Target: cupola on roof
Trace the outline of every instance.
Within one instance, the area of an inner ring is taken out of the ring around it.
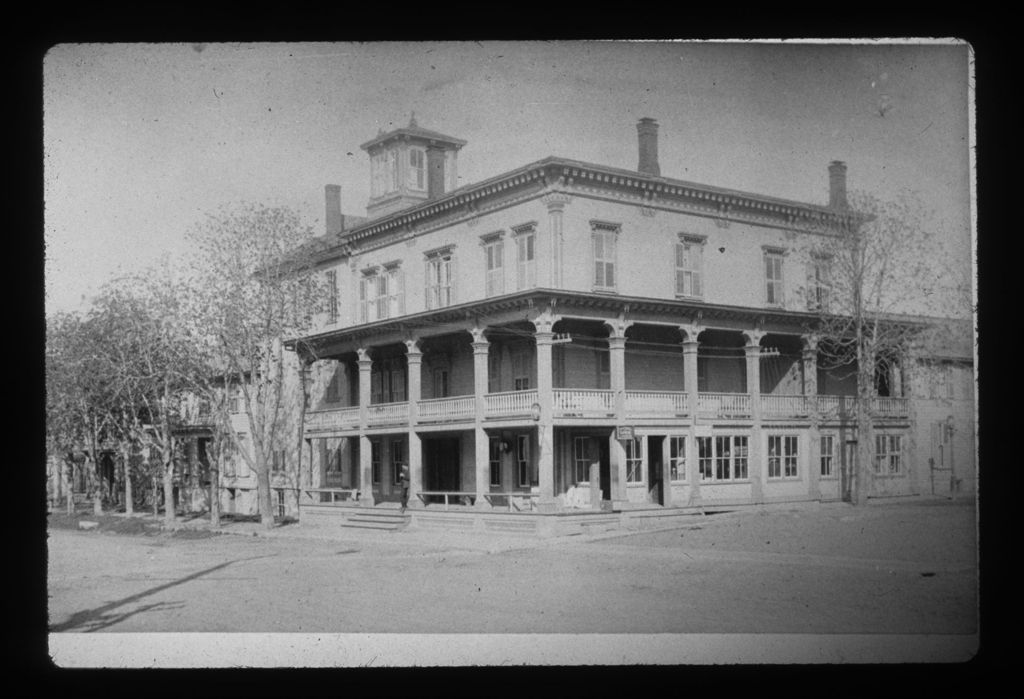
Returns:
[[[431,130],[420,127],[412,113],[408,126],[399,128],[388,132],[380,131],[376,137],[362,144],[360,148],[367,151],[381,147],[395,140],[411,140],[424,141],[428,143],[446,146],[456,150],[466,145],[467,141],[450,136]]]

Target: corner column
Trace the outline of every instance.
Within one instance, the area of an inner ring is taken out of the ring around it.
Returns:
[[[416,427],[418,423],[418,402],[421,398],[422,364],[422,354],[418,337],[405,342],[407,354],[407,369],[409,412],[409,419],[407,453],[410,481],[410,492],[409,507],[416,507],[422,504],[416,494],[423,490],[422,457],[422,448]]]
[[[694,325],[680,326],[680,331],[684,338],[682,344],[684,367],[684,386],[687,396],[690,424],[686,458],[687,478],[690,493],[687,505],[701,505],[700,478],[696,427],[699,421],[699,395],[698,366],[699,346],[698,337],[703,328]]]
[[[360,421],[359,452],[360,459],[359,480],[360,501],[363,506],[373,506],[375,502],[373,494],[372,473],[372,457],[370,440],[367,435],[369,411],[371,396],[371,381],[372,361],[370,357],[368,348],[357,348],[359,379],[359,417]]]
[[[751,482],[751,500],[756,503],[764,502],[764,479],[762,439],[762,425],[760,379],[760,356],[761,352],[760,341],[765,333],[758,331],[744,331],[746,341],[745,350],[747,390],[751,404],[751,418],[752,424],[748,458],[749,475]]]
[[[616,425],[622,425],[626,422],[625,395],[626,386],[625,375],[625,348],[626,344],[625,331],[631,325],[621,317],[617,321],[605,323],[609,330],[608,344],[609,352],[609,383],[613,394]],[[617,477],[612,479],[612,500],[622,502],[627,501],[627,475],[626,452],[623,444],[618,438],[617,434],[613,433],[611,454],[612,464]]]
[[[474,328],[470,330],[472,337],[474,376],[475,416],[474,444],[475,448],[475,505],[477,509],[491,509],[484,495],[490,491],[489,474],[489,438],[483,426],[486,412],[486,396],[488,389],[488,371],[489,343],[482,328]]]
[[[810,420],[808,454],[808,488],[810,497],[820,499],[821,495],[820,484],[820,418],[817,399],[817,349],[818,337],[811,335],[806,335],[802,337],[803,343],[802,355],[803,391]]]
[[[548,318],[535,320],[535,333],[537,372],[537,387],[538,403],[540,407],[538,425],[538,466],[539,494],[538,509],[542,512],[553,512],[556,508],[554,493],[553,422],[552,410],[553,398],[552,359],[552,346],[553,334],[551,330],[555,320]]]

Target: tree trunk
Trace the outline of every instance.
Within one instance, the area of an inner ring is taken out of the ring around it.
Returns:
[[[219,476],[220,470],[214,460],[210,475],[210,516],[211,526],[216,527],[220,527],[220,510],[219,487]]]
[[[159,480],[155,476],[152,479],[153,505],[153,516],[158,518],[159,514],[160,491]]]
[[[175,521],[174,485],[173,481],[174,469],[173,459],[168,452],[163,465],[163,475],[162,479],[163,485],[164,507],[164,520],[166,525],[173,525]]]
[[[66,510],[68,515],[73,515],[74,513],[73,475],[73,462],[63,459],[61,463],[61,476],[64,484],[64,488],[66,499]]]
[[[133,516],[134,510],[131,470],[130,448],[126,446],[123,450],[123,469],[124,481],[125,503],[125,512],[126,516]]]
[[[272,529],[275,522],[270,485],[270,477],[268,463],[261,453],[257,453],[256,457],[257,465],[258,501],[262,526],[266,529]]]

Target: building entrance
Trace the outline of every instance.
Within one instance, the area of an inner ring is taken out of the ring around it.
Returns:
[[[429,438],[422,441],[423,455],[424,490],[431,491],[461,491],[461,459],[460,438]],[[433,496],[439,501],[443,501],[443,497]]]
[[[647,453],[649,481],[648,486],[649,490],[648,497],[650,503],[664,505],[664,473],[662,453],[665,436],[650,435],[647,439]]]

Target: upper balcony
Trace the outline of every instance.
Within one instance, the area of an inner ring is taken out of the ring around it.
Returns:
[[[751,394],[699,392],[695,411],[689,393],[676,391],[627,391],[624,396],[622,420],[654,419],[690,421],[695,414],[702,420],[753,419],[753,403]],[[760,396],[760,413],[763,421],[809,420],[815,413],[823,421],[846,421],[854,418],[855,400],[854,396],[769,394]],[[552,394],[551,416],[557,419],[616,419],[618,415],[614,391],[591,389],[553,389]],[[476,421],[476,398],[469,395],[417,401],[417,425],[470,424]],[[482,421],[534,419],[540,407],[536,389],[485,394]],[[329,431],[357,431],[360,426],[360,407],[342,407],[307,412],[305,430],[309,433]],[[369,405],[366,416],[367,426],[371,428],[389,427],[406,428],[411,424],[410,405],[407,401]],[[894,397],[878,397],[871,400],[871,414],[874,419],[897,419],[909,417],[909,399]]]

